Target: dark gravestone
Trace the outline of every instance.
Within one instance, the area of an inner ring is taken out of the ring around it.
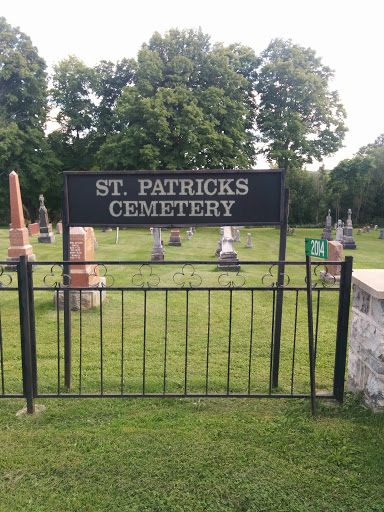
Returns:
[[[171,246],[181,246],[180,234],[179,229],[173,228],[172,228],[168,245]]]
[[[40,194],[39,198],[40,204],[39,210],[40,230],[40,234],[38,238],[38,243],[55,243],[55,238],[50,228],[50,225],[48,219],[48,215],[47,210],[44,204],[44,196]]]
[[[321,239],[324,239],[329,241],[333,241],[332,231],[332,227],[331,210],[328,210],[328,214],[326,218],[326,223],[321,236]]]
[[[346,224],[343,230],[343,245],[344,249],[356,249],[356,244],[353,235],[353,230],[352,221],[351,219],[352,213],[351,209],[348,209],[347,214],[348,214],[348,218],[346,222]]]

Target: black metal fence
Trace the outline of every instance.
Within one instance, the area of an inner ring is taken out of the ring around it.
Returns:
[[[304,397],[323,396],[343,400],[351,285],[352,257],[347,257],[344,262],[328,262],[341,265],[340,283],[328,274],[326,266],[312,263],[313,331],[316,378],[316,388],[310,388],[315,378],[310,373],[305,262],[240,262],[241,271],[231,272],[218,269],[216,261],[168,262],[88,262],[92,267],[89,278],[98,273],[103,283],[96,287],[71,287],[67,262],[47,262],[29,263],[23,256],[12,273],[1,267],[0,320],[1,397],[26,397],[28,411],[34,411],[34,398],[45,397]],[[63,307],[67,301],[74,310],[70,312]],[[275,308],[279,300],[284,308]],[[85,262],[75,262],[72,268]]]

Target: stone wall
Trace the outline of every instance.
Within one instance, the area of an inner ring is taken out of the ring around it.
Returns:
[[[384,411],[384,270],[373,270],[354,270],[352,279],[353,285],[353,300],[350,327],[348,367],[348,390],[355,392],[363,391],[365,403],[373,409]]]

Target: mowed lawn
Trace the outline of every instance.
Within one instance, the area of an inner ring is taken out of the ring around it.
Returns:
[[[46,405],[45,413],[18,417],[14,414],[26,403],[21,399],[0,399],[0,511],[308,511],[384,511],[384,416],[367,410],[359,398],[347,393],[344,404],[319,400],[317,417],[311,416],[310,400],[189,398],[39,399],[36,403]],[[56,311],[53,307],[53,290],[36,292],[36,307],[39,384],[42,392],[56,392],[57,368]],[[207,286],[218,281],[214,254],[219,236],[218,228],[198,228],[191,241],[185,241],[185,230],[181,230],[182,248],[167,247],[169,231],[163,233],[167,261],[210,260],[213,266],[197,268]],[[152,238],[146,229],[120,230],[119,243],[115,245],[115,232],[103,233],[97,229],[97,260],[142,261],[150,259]],[[121,354],[113,342],[121,335],[121,303],[117,292],[109,291],[103,307],[105,318],[105,378],[110,392],[119,392]],[[138,355],[142,348],[142,291],[132,293],[125,300],[126,327],[133,344],[126,346],[125,391],[139,389],[141,365]],[[20,387],[17,308],[12,305],[17,295],[12,292],[0,292],[6,384],[12,391]],[[317,373],[318,389],[328,389],[331,384],[334,333],[337,310],[337,293],[328,292],[322,295]],[[246,297],[233,304],[234,336],[234,391],[246,391],[244,373],[248,360],[241,355],[249,349],[249,292],[239,292]],[[154,292],[148,299],[148,387],[156,392],[161,382],[163,345],[156,346],[156,325],[164,327],[164,297],[158,298],[162,292]],[[277,260],[279,231],[274,229],[242,229],[242,241],[234,246],[241,260]],[[98,310],[83,313],[83,391],[98,392],[97,345],[99,322]],[[222,371],[228,360],[219,343],[228,321],[228,301],[219,297],[212,304],[212,330],[212,390],[220,390]],[[354,256],[354,268],[384,268],[384,240],[379,240],[379,231],[356,237],[357,250],[344,253]],[[289,392],[291,365],[293,298],[285,297],[281,389]],[[300,303],[296,384],[300,390],[308,391],[305,301]],[[206,295],[202,292],[191,291],[191,341],[206,332]],[[299,229],[287,241],[287,260],[304,260],[304,237],[320,238],[321,230]],[[185,327],[185,302],[170,294],[169,335],[177,340]],[[271,291],[255,298],[256,319],[254,326],[258,332],[270,332]],[[205,385],[201,350],[205,349],[205,339],[190,348],[191,386]],[[179,355],[175,340],[169,368],[171,390],[179,391],[183,380],[184,353]],[[31,239],[37,259],[41,261],[61,260],[61,235],[53,245],[38,244],[36,238]],[[116,286],[126,286],[141,267],[134,265],[128,269],[108,267],[108,273],[113,274]],[[74,363],[74,385],[78,391],[78,316],[73,314]],[[243,271],[249,284],[259,286],[261,277],[269,270],[248,266]],[[176,265],[155,270],[167,284],[181,268]],[[7,257],[8,231],[3,228],[0,232],[0,260]],[[255,363],[261,377],[268,359],[261,351],[255,353]],[[34,286],[41,286],[48,268],[41,264],[34,274]],[[290,274],[292,282],[303,285],[303,269],[299,267]],[[245,249],[246,232],[251,232],[253,249]],[[268,382],[267,374],[258,391]]]

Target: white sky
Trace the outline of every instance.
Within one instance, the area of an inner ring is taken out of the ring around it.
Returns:
[[[383,52],[384,46],[383,27],[384,5],[383,0],[261,0],[245,0],[236,2],[225,0],[147,0],[141,1],[91,0],[1,0],[0,13],[14,27],[18,27],[29,36],[49,66],[73,53],[91,67],[103,59],[115,62],[124,58],[135,57],[143,42],[147,42],[155,30],[163,34],[171,28],[200,28],[211,37],[211,42],[222,42],[226,44],[238,42],[253,48],[257,55],[266,48],[272,38],[291,38],[295,43],[314,49],[325,65],[335,70],[333,88],[338,90],[343,104],[348,114],[347,123],[349,130],[344,142],[345,147],[335,155],[324,160],[326,168],[331,168],[344,158],[351,158],[360,147],[374,141],[384,130],[384,71]],[[259,161],[258,168],[266,167],[264,163]],[[318,164],[311,167],[317,170]]]

